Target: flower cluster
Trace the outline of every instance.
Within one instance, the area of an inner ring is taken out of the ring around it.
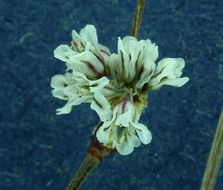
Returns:
[[[123,155],[129,155],[134,149],[134,147],[139,147],[141,143],[146,144],[150,143],[152,138],[151,134],[145,125],[139,123],[139,119],[144,107],[147,107],[147,92],[161,88],[164,85],[170,85],[176,87],[180,87],[190,80],[188,77],[181,78],[182,70],[186,64],[182,58],[166,58],[155,64],[155,62],[158,57],[158,47],[149,40],[142,40],[138,41],[135,37],[127,36],[122,39],[118,37],[118,53],[111,54],[108,48],[98,43],[96,28],[92,25],[87,25],[78,33],[73,30],[72,35],[73,38],[71,46],[61,45],[55,49],[54,56],[62,61],[66,62],[67,70],[65,75],[56,75],[52,77],[51,85],[54,89],[52,91],[53,96],[68,101],[63,107],[57,110],[57,114],[63,114],[70,113],[73,105],[78,105],[84,102],[91,103],[91,109],[95,110],[99,116],[102,124],[95,134],[99,142],[110,148],[116,148],[119,153]]]

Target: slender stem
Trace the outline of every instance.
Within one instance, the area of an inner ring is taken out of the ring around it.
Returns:
[[[78,190],[80,186],[91,172],[96,165],[101,161],[95,157],[92,156],[88,153],[85,158],[83,162],[74,176],[71,180],[66,188],[66,190]]]
[[[111,155],[116,152],[116,149],[114,148],[107,147],[105,146],[97,140],[96,135],[96,133],[99,128],[102,124],[101,121],[98,126],[97,126],[90,145],[88,149],[88,152],[84,160],[79,168],[69,183],[66,188],[66,190],[78,190],[81,185],[85,180],[91,172],[103,159],[104,158]]]
[[[201,188],[200,190],[214,190],[218,173],[221,163],[223,155],[223,108],[222,110],[218,124],[214,139],[212,145],[208,160],[203,178]]]
[[[139,30],[142,17],[142,15],[144,8],[145,4],[145,0],[138,0],[136,7],[135,14],[132,27],[131,32],[131,36],[137,37],[138,36],[138,32]]]

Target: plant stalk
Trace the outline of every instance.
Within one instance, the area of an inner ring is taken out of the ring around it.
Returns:
[[[104,158],[111,155],[116,152],[116,149],[107,147],[102,144],[98,141],[96,137],[96,133],[98,129],[101,125],[103,123],[99,123],[99,124],[93,136],[92,141],[88,149],[88,151],[84,160],[79,168],[67,186],[65,190],[78,190],[81,185],[85,180],[91,172],[103,159]]]
[[[101,161],[96,158],[92,156],[88,153],[85,158],[83,162],[71,180],[66,188],[66,190],[78,190],[80,186],[91,172],[93,169],[93,168]]]
[[[220,117],[216,131],[209,156],[206,167],[202,182],[201,189],[199,190],[214,190],[216,182],[216,181],[223,156],[223,109],[222,109]]]
[[[145,0],[138,0],[136,7],[135,14],[133,21],[131,32],[131,36],[137,37],[138,35],[138,33],[140,26],[142,18],[142,16],[145,4]]]

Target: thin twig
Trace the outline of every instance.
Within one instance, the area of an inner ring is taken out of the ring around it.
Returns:
[[[103,159],[104,158],[111,155],[116,152],[116,149],[114,148],[110,148],[105,146],[97,140],[96,135],[96,133],[98,129],[102,124],[102,122],[100,122],[96,128],[96,129],[93,136],[92,141],[88,149],[88,152],[84,160],[79,168],[70,181],[65,190],[79,190],[79,189],[81,185],[86,179],[92,171]]]
[[[135,12],[135,14],[132,27],[131,32],[131,36],[137,37],[138,36],[138,32],[139,30],[142,17],[142,15],[144,8],[145,4],[145,0],[138,0]]]
[[[66,188],[66,190],[78,190],[80,186],[91,172],[96,165],[100,162],[100,160],[94,157],[89,154],[87,154],[83,162],[74,176],[71,180]]]
[[[222,109],[216,132],[215,135],[212,145],[208,160],[203,178],[201,188],[200,190],[214,190],[219,169],[220,168],[223,155],[223,109]]]

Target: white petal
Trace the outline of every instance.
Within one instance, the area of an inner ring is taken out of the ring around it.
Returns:
[[[129,47],[132,47],[129,50],[129,54],[131,57],[131,59],[129,63],[129,74],[130,80],[133,80],[136,74],[136,72],[140,72],[138,71],[137,70],[139,63],[140,65],[139,60],[139,58],[142,52],[143,46],[143,41],[133,41],[133,40],[129,42]]]
[[[70,62],[70,57],[76,54],[77,53],[73,51],[69,46],[65,45],[61,45],[57,47],[54,51],[54,56],[59,59],[65,62]]]
[[[140,77],[136,84],[136,88],[139,89],[141,89],[145,84],[149,82],[153,74],[154,74],[156,64],[155,66],[155,63],[150,59],[152,58],[148,57],[143,60],[144,62],[144,64],[142,66],[142,70],[143,70],[140,76],[138,77]]]
[[[120,126],[129,127],[129,122],[132,122],[134,120],[136,112],[134,105],[128,101],[127,102],[123,102],[123,103],[119,105],[119,113],[117,117],[116,122],[115,124]]]
[[[112,77],[115,81],[119,82],[121,81],[123,77],[122,70],[122,66],[120,62],[119,56],[117,54],[113,54],[108,58],[108,62],[110,70]]]
[[[101,63],[102,60],[99,60],[97,57],[97,56],[90,52],[90,53],[85,56],[87,57],[83,57],[85,58],[81,60],[84,61],[91,63],[93,67],[94,67],[96,72],[102,75],[106,73],[104,73],[105,65],[102,61]],[[90,70],[91,68],[92,70],[92,68],[88,66]]]
[[[110,99],[121,96],[123,94],[123,90],[121,89],[116,88],[113,84],[109,83],[104,87],[105,88],[100,89],[100,91],[106,98]]]
[[[171,80],[166,80],[162,82],[157,84],[158,85],[151,86],[153,87],[149,89],[154,90],[161,88],[163,85],[169,85],[175,87],[180,87],[182,86],[189,81],[189,78],[187,77],[182,77],[184,78],[180,78]]]
[[[139,147],[141,143],[140,142],[140,141],[136,135],[132,133],[132,134],[129,135],[128,138],[129,143],[134,147]]]
[[[125,36],[122,40],[125,45],[126,50],[127,49],[132,47],[127,46],[129,45],[127,44],[131,41],[139,42],[138,41],[135,37],[131,36]]]
[[[63,114],[67,114],[71,112],[72,108],[72,105],[68,103],[66,103],[63,107],[56,110],[58,112],[55,114],[59,115]]]
[[[134,148],[133,145],[128,143],[128,139],[127,141],[124,139],[121,144],[117,144],[116,147],[117,151],[122,155],[127,155],[133,152]]]
[[[96,134],[96,136],[99,142],[102,143],[106,143],[104,144],[108,143],[109,139],[109,137],[111,129],[111,123],[113,122],[109,121],[105,121],[103,124],[98,130]]]
[[[73,97],[69,99],[67,103],[61,108],[57,109],[58,115],[63,114],[67,114],[71,112],[72,108],[72,106],[77,105],[79,105],[84,102],[91,102],[88,100],[92,98],[87,95],[85,96],[81,96],[81,97],[77,95],[74,95]]]
[[[155,62],[158,57],[158,46],[155,45],[155,43],[152,43],[151,40],[147,39],[148,40],[143,40],[144,42],[144,54],[147,54],[147,56],[149,55],[152,59],[153,62]]]
[[[157,89],[164,85],[165,84],[177,87],[179,87],[185,84],[189,79],[188,77],[180,78],[180,77],[182,73],[182,69],[184,68],[185,64],[184,60],[181,58],[165,58],[159,62],[154,74],[149,82],[149,85],[152,90]]]
[[[67,96],[72,97],[77,96],[78,92],[79,92],[80,88],[79,89],[77,85],[76,87],[75,83],[74,85],[70,85],[65,88],[64,91],[64,92]]]
[[[68,100],[68,96],[65,95],[63,91],[64,90],[58,89],[53,89],[52,91],[52,95],[57,98],[64,100]]]
[[[140,141],[144,144],[149,144],[151,142],[152,138],[152,137],[151,133],[145,125],[138,123],[132,123],[132,124],[136,131],[138,136],[139,136]]]
[[[113,146],[117,148],[118,152],[122,155],[127,155],[131,153],[134,149],[134,147],[139,147],[141,143],[140,142],[137,136],[136,136],[134,128],[132,126],[129,128],[122,127],[116,126],[114,126],[112,130],[112,134]]]
[[[95,92],[101,89],[108,84],[109,84],[110,81],[109,80],[107,77],[103,77],[97,80],[91,81],[89,81],[90,90],[91,92]]]
[[[164,58],[158,63],[155,74],[157,74],[156,78],[160,80],[164,77],[166,76],[172,79],[178,78],[180,77],[182,73],[182,69],[184,68],[185,64],[184,60],[181,58]]]
[[[118,54],[120,59],[120,63],[119,63],[121,66],[121,71],[124,78],[126,80],[128,79],[129,69],[129,56],[126,51],[124,47],[123,43],[120,37],[118,39]]]
[[[87,79],[86,75],[83,73],[78,71],[74,71],[73,74],[73,79],[77,81],[81,84],[86,85],[90,82],[88,81],[92,81],[88,79]]]
[[[173,80],[169,80],[168,82],[168,80],[163,82],[163,84],[170,85],[176,87],[181,87],[182,86],[189,81],[189,78],[187,77],[182,77],[184,78],[180,78]]]
[[[75,84],[73,85],[71,85],[65,88],[64,90],[65,96],[66,94],[69,98],[69,100],[70,104],[74,105],[78,105],[82,103],[87,103],[91,102],[93,97],[93,93],[91,93],[88,89],[84,89],[82,86],[78,86]]]
[[[66,85],[65,79],[64,75],[58,74],[60,75],[54,75],[51,79],[51,87],[59,89],[64,89]]]
[[[119,126],[121,126],[128,127],[129,125],[130,119],[132,118],[129,118],[129,112],[125,112],[124,114],[119,115],[117,119],[115,124]]]
[[[95,48],[98,52],[103,58],[104,59],[108,58],[110,55],[111,54],[109,49],[107,47],[100,44],[94,44]]]
[[[72,32],[72,37],[75,43],[74,45],[74,49],[78,52],[82,52],[83,51],[88,50],[92,47],[94,43],[97,43],[97,35],[95,27],[92,25],[87,25],[82,29],[81,30],[79,34],[74,30]]]
[[[140,142],[137,136],[133,133],[132,134],[129,130],[130,134],[126,134],[126,136],[122,138],[120,143],[117,143],[116,141],[115,145],[117,149],[118,152],[122,155],[127,155],[133,152],[134,148],[135,147],[139,147],[141,143]]]
[[[95,110],[98,114],[100,118],[101,122],[102,121],[110,120],[112,115],[110,103],[108,101],[100,92],[95,92],[92,103],[91,104],[91,109]]]
[[[77,51],[81,52],[85,50],[90,50],[95,53],[105,61],[104,59],[106,59],[109,55],[110,57],[110,52],[108,48],[98,43],[97,33],[96,28],[92,25],[87,25],[82,29],[81,30],[79,35],[74,29],[72,32],[72,36],[75,43],[74,46],[74,48],[78,50]]]
[[[96,43],[98,42],[96,28],[95,29],[94,25],[86,25],[82,30],[81,28],[80,35],[81,37],[92,43]]]
[[[75,79],[73,73],[66,72],[65,75],[64,74],[66,84],[69,85],[76,83],[77,80]]]
[[[63,89],[67,86],[71,84],[74,84],[76,82],[73,78],[73,74],[71,73],[65,73],[65,75],[60,75],[62,74],[56,75],[54,75],[51,80],[51,87],[59,89]]]
[[[78,43],[81,42],[82,38],[80,36],[76,31],[77,30],[72,30],[72,39],[78,42]]]
[[[90,78],[97,79],[95,78],[99,78],[104,75],[105,75],[105,65],[102,64],[92,52],[86,50],[80,54],[74,56],[70,58],[70,60],[71,62],[67,64],[67,67],[70,69],[74,69],[72,70],[77,71],[83,73]]]

